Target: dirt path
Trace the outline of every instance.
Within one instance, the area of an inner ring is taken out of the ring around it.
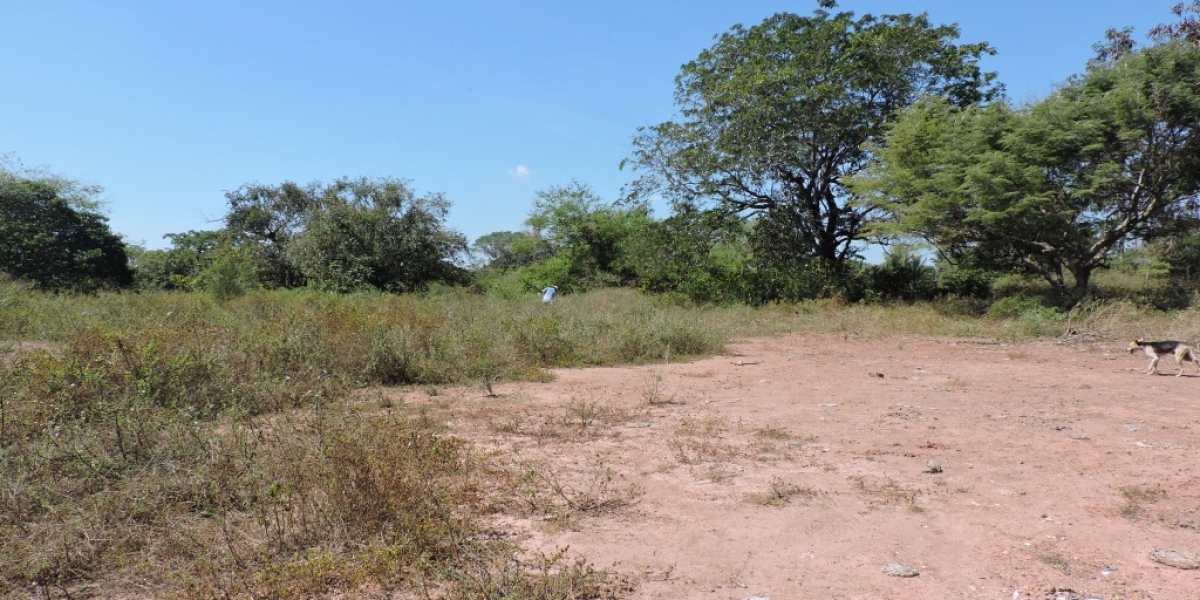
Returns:
[[[916,337],[864,340],[796,335],[736,342],[729,354],[686,364],[558,371],[555,382],[500,385],[500,398],[483,398],[478,390],[448,391],[432,399],[414,393],[411,402],[441,402],[454,413],[456,429],[561,493],[531,495],[496,523],[532,548],[550,551],[565,547],[599,567],[630,575],[638,583],[632,597],[650,599],[942,598],[1200,599],[1200,571],[1170,567],[1150,559],[1156,549],[1200,553],[1200,377],[1145,376],[1146,358],[1116,345],[999,344]],[[912,577],[889,576],[884,569],[894,562],[920,573]]]

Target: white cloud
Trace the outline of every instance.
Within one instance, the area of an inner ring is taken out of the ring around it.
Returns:
[[[520,180],[523,179],[527,179],[532,176],[532,171],[525,165],[521,164],[513,168],[508,170],[508,174],[514,179]]]

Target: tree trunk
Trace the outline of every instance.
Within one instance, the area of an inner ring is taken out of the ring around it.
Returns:
[[[1074,279],[1074,285],[1071,291],[1072,298],[1076,301],[1082,299],[1087,293],[1091,275],[1094,269],[1093,265],[1082,265],[1075,266],[1070,269]]]

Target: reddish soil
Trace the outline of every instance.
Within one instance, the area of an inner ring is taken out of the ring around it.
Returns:
[[[602,569],[626,575],[636,584],[629,597],[643,599],[1028,599],[1200,599],[1200,572],[1152,561],[1154,551],[1173,550],[1200,555],[1200,381],[1194,365],[1179,379],[1172,359],[1163,360],[1164,375],[1146,376],[1147,357],[1127,354],[1123,344],[998,343],[919,337],[871,339],[794,335],[734,342],[725,355],[687,363],[632,367],[559,370],[551,383],[500,384],[493,399],[474,389],[409,394],[409,403],[435,402],[452,411],[455,430],[528,472],[544,490],[510,506],[495,524],[529,549],[549,553],[562,548]],[[895,562],[920,573],[907,579],[884,573]]]

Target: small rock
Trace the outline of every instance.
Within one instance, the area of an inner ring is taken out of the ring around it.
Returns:
[[[1150,558],[1155,561],[1165,565],[1180,569],[1195,569],[1200,568],[1200,557],[1193,552],[1165,549],[1156,549],[1149,554]]]
[[[1143,426],[1136,424],[1127,424],[1123,427],[1128,431],[1133,432],[1141,430]]]
[[[897,577],[909,578],[918,576],[919,572],[905,565],[897,563],[892,563],[887,565],[883,568],[883,572],[887,575]]]
[[[940,473],[943,471],[942,467],[938,461],[934,460],[929,460],[926,464],[924,471],[926,473],[933,474]]]

